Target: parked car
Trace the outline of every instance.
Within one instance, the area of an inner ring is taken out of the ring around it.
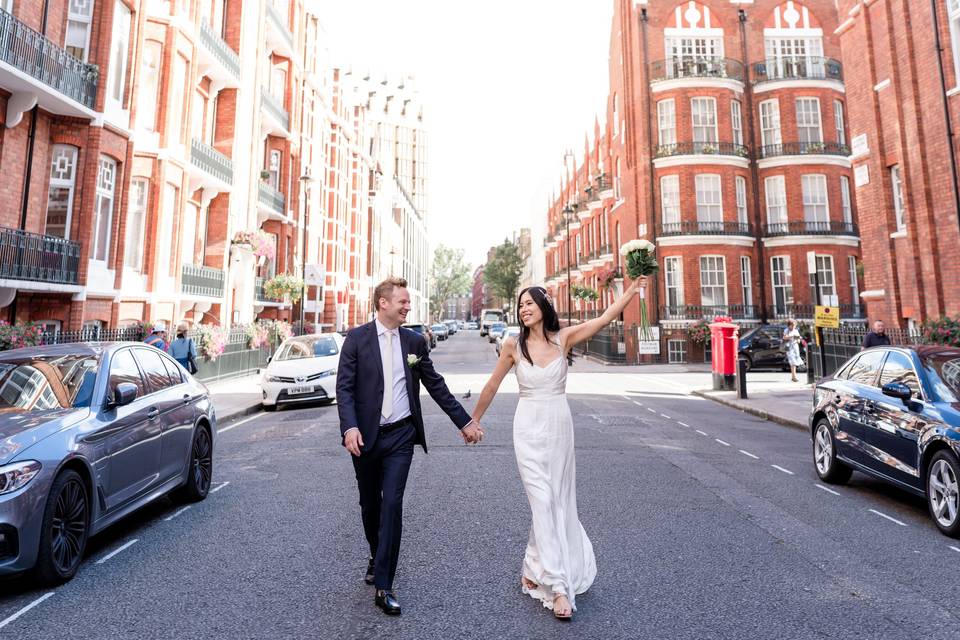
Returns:
[[[421,323],[412,323],[403,325],[404,327],[413,331],[423,336],[427,343],[428,351],[436,346],[436,342],[432,337],[433,335],[428,326]]]
[[[449,336],[449,329],[446,324],[440,323],[435,324],[431,325],[431,329],[436,336],[439,341],[445,341]]]
[[[474,321],[471,321],[466,323],[465,328],[467,330],[477,330],[479,327],[478,323]]]
[[[459,328],[459,323],[455,320],[448,320],[443,323],[447,325],[449,332],[449,334],[452,335],[456,334]]]
[[[490,343],[494,343],[498,335],[499,335],[506,329],[507,325],[502,322],[494,322],[489,325],[488,332],[488,340]]]
[[[345,339],[338,333],[327,333],[293,337],[285,340],[269,362],[262,376],[262,407],[269,412],[283,404],[322,401],[334,402],[336,397],[336,376],[342,345]]]
[[[960,348],[926,345],[913,347],[877,347],[863,351],[852,357],[835,373],[819,381],[814,390],[814,406],[809,419],[816,472],[824,482],[845,484],[854,469],[926,498],[931,516],[941,532],[952,537],[960,537],[960,461]]]
[[[495,343],[497,356],[499,356],[503,345],[507,338],[511,337],[516,338],[520,335],[520,327],[515,327],[511,326],[506,328],[496,339]]]
[[[164,352],[140,343],[104,343],[30,347],[0,353],[0,575],[32,571],[41,584],[52,585],[71,580],[80,566],[89,537],[167,493],[182,501],[203,501],[210,489],[217,429],[214,410],[207,389]]]
[[[783,342],[782,337],[786,329],[786,325],[772,324],[767,324],[747,330],[739,339],[739,358],[745,361],[748,369],[775,368],[789,370],[785,349],[781,350]],[[806,360],[805,348],[801,345],[800,354]]]

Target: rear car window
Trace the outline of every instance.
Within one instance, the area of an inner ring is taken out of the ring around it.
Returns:
[[[146,377],[152,392],[159,391],[172,385],[167,370],[162,361],[162,356],[157,352],[140,348],[136,350],[136,359],[140,364]]]
[[[924,359],[924,365],[927,375],[927,379],[943,402],[955,403],[960,402],[960,358],[954,353],[944,353],[933,354]]]

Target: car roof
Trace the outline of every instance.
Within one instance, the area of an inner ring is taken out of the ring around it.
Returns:
[[[99,358],[105,353],[113,351],[121,347],[134,345],[149,346],[141,342],[82,342],[78,343],[72,343],[26,347],[0,352],[0,361],[20,360],[40,356],[47,357],[70,356],[68,355],[89,356]]]

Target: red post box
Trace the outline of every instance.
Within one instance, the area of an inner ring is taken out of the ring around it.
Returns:
[[[738,325],[722,321],[710,323],[711,336],[713,386],[714,390],[735,390],[737,362],[739,349],[738,340]]]

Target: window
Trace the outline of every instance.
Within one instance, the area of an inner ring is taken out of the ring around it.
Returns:
[[[745,312],[749,313],[752,309],[753,302],[752,299],[752,285],[751,260],[749,256],[742,256],[740,257],[742,298]]]
[[[707,75],[718,76],[722,73],[723,42],[721,37],[705,37],[676,36],[666,38],[665,45],[667,64],[667,78],[700,77]]]
[[[619,133],[619,99],[618,94],[614,93],[613,97],[612,106],[613,113],[612,124],[612,133],[615,138]]]
[[[835,280],[834,275],[833,258],[829,255],[815,255],[817,274],[820,285],[821,300],[826,304],[830,304],[829,300],[836,294]],[[811,300],[817,300],[814,275],[812,272],[809,276],[809,281],[811,292]]]
[[[859,299],[860,301],[857,267],[857,260],[855,256],[848,256],[848,267],[851,296],[851,301],[855,312],[855,316],[859,315],[860,308]]]
[[[672,145],[676,143],[676,126],[675,103],[674,99],[660,100],[657,105],[659,128],[659,136],[658,140],[660,145]]]
[[[162,361],[162,356],[152,347],[148,348],[137,348],[135,356],[137,361],[140,365],[144,375],[148,381],[151,393],[159,391],[170,386],[170,379],[166,368]]]
[[[109,249],[116,182],[117,164],[114,160],[106,156],[101,156],[99,162],[94,218],[93,238],[94,244],[92,254],[94,260],[107,262],[109,256]]]
[[[814,174],[801,176],[802,192],[805,226],[808,231],[830,231],[829,212],[825,175]]]
[[[680,211],[680,200],[679,179],[678,175],[661,176],[661,203],[663,231],[666,233],[679,232],[681,228]]]
[[[271,77],[271,82],[270,93],[282,106],[284,103],[285,90],[286,82],[286,70],[280,67],[273,67]]]
[[[708,144],[716,144],[717,138],[716,99],[707,97],[691,98],[691,109],[693,129],[693,140],[697,151]]]
[[[60,333],[62,324],[60,320],[40,320],[35,323],[43,334],[54,336],[58,335]]]
[[[834,118],[837,142],[841,145],[845,145],[845,131],[844,120],[843,103],[838,100],[834,100]]]
[[[913,399],[921,399],[922,396],[918,378],[910,358],[902,352],[896,351],[890,351],[884,364],[881,372],[879,385],[882,386],[889,383],[899,383],[904,384],[910,388]]]
[[[184,131],[183,121],[187,100],[173,101],[170,109],[169,126],[167,133],[168,144],[182,144]],[[173,64],[173,77],[171,81],[172,92],[183,92],[179,95],[187,96],[188,61],[182,56],[176,53]]]
[[[796,98],[796,116],[798,140],[801,144],[801,151],[806,152],[813,145],[822,143],[823,139],[822,135],[819,98]]]
[[[771,258],[771,264],[772,282],[775,312],[776,315],[784,315],[788,313],[789,306],[793,304],[792,277],[790,260],[790,256],[776,256]]]
[[[77,159],[78,151],[76,147],[58,144],[52,146],[50,177],[45,227],[44,234],[69,239],[75,188]]]
[[[107,84],[107,99],[114,103],[122,109],[124,96],[131,23],[131,12],[121,0],[115,0],[112,36]]]
[[[83,341],[100,341],[101,332],[104,330],[104,322],[99,320],[91,320],[83,323],[82,328]]]
[[[181,264],[195,264],[196,238],[196,233],[199,214],[198,208],[193,202],[188,202],[184,208],[181,235]]]
[[[890,167],[890,174],[894,208],[897,230],[901,231],[905,230],[905,210],[904,193],[899,165],[894,165]]]
[[[960,1],[956,0],[948,0],[947,3],[949,26],[951,34],[951,47],[953,56],[955,71],[955,84],[960,83]]]
[[[785,176],[770,176],[764,180],[768,230],[772,232],[783,233],[788,231],[785,186]]]
[[[781,144],[781,135],[779,105],[777,100],[768,100],[760,103],[761,137],[761,144],[765,147],[775,147]]]
[[[742,176],[735,176],[737,216],[737,221],[739,225],[739,231],[745,233],[748,227],[747,197],[746,188],[746,179]]]
[[[700,256],[701,305],[712,307],[727,307],[726,285],[725,258],[721,256]],[[722,309],[715,309],[717,313],[726,311]]]
[[[767,61],[767,72],[769,77],[782,79],[787,78],[808,78],[821,79],[827,77],[823,59],[822,38],[818,36],[812,37],[765,37],[765,50]]]
[[[720,176],[715,174],[700,174],[695,176],[698,227],[702,230],[721,230],[723,214],[722,208]]]
[[[681,340],[672,339],[667,341],[668,345],[668,362],[672,364],[679,364],[686,363],[687,352],[686,347],[686,340]]]
[[[65,38],[65,48],[67,52],[84,62],[88,62],[89,42],[94,4],[93,0],[69,0],[67,27]]]
[[[129,383],[134,384],[137,388],[137,399],[145,395],[145,384],[139,369],[130,349],[125,349],[116,353],[111,360],[110,370],[109,385],[111,395],[120,383]]]
[[[882,349],[862,354],[851,367],[847,377],[850,381],[869,386],[873,386],[882,361],[887,351]]]
[[[668,316],[672,310],[672,313],[680,313],[680,309],[684,304],[683,282],[682,275],[682,264],[680,256],[673,256],[664,258],[664,272],[666,296],[666,301],[668,308]]]
[[[159,265],[158,274],[162,277],[170,277],[171,273],[171,265],[173,253],[172,243],[173,239],[173,230],[176,220],[176,215],[179,208],[179,188],[171,183],[164,183],[162,216],[158,224],[158,232],[159,240],[157,251],[159,258]]]
[[[279,190],[280,186],[280,172],[282,152],[279,150],[270,150],[269,155],[268,169],[270,176],[268,181],[271,186]]]
[[[850,189],[849,178],[846,176],[840,176],[840,187],[843,222],[849,227],[852,223],[852,207]]]
[[[622,194],[621,190],[622,182],[621,184],[622,174],[621,172],[622,168],[621,163],[621,159],[617,157],[616,166],[614,181],[614,196],[617,201],[621,200]]]
[[[743,145],[742,117],[741,104],[738,100],[731,100],[731,121],[733,137],[733,143],[737,145]]]
[[[162,46],[160,42],[149,40],[145,42],[142,57],[140,85],[137,90],[137,102],[136,127],[146,131],[154,131],[156,126],[157,107],[159,100],[159,82],[162,63]]]
[[[183,381],[183,375],[181,369],[170,358],[160,357],[167,370],[170,383],[173,386],[180,385]]]
[[[146,211],[149,182],[147,178],[133,178],[131,182],[129,201],[129,207],[126,226],[126,234],[124,260],[124,265],[138,272],[142,271],[143,265],[143,248],[146,235],[145,231]]]

